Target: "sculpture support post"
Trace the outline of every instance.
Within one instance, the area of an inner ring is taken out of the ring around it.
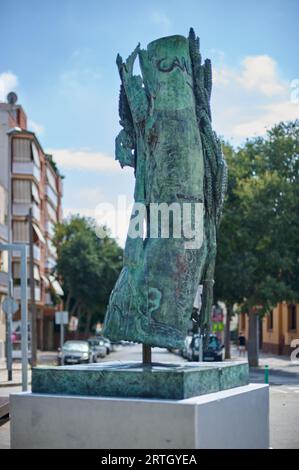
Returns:
[[[150,345],[143,344],[142,346],[142,350],[143,364],[151,364],[152,360],[151,347]]]

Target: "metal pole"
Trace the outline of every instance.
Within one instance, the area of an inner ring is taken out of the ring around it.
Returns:
[[[9,306],[6,319],[6,353],[7,367],[8,381],[12,381],[12,309],[12,304],[10,301],[8,305]],[[12,265],[11,261],[12,257],[11,250],[8,250],[8,297],[10,300],[13,296],[13,291],[12,270]]]
[[[8,135],[8,244],[12,244],[12,193],[11,189],[12,185],[11,179],[12,161],[12,142],[11,137],[12,136]],[[11,301],[7,315],[6,320],[6,353],[7,365],[8,381],[12,381],[12,310]],[[13,295],[12,267],[12,253],[10,249],[8,249],[8,298],[12,299]]]
[[[32,208],[30,208],[28,217],[29,233],[29,267],[30,289],[30,309],[31,317],[30,315],[31,325],[31,366],[35,367],[37,363],[37,321],[35,297],[35,290],[34,271],[33,234]]]
[[[22,390],[27,392],[28,386],[28,325],[27,302],[27,248],[24,244],[24,246],[20,246],[21,256],[21,339],[22,361]]]
[[[64,329],[63,316],[61,312],[60,317],[60,340],[61,350],[62,352],[64,341]]]
[[[199,362],[203,362],[203,336],[204,335],[200,334],[199,339]]]
[[[152,360],[151,351],[151,347],[150,345],[142,344],[142,350],[143,360],[143,364],[151,364]]]

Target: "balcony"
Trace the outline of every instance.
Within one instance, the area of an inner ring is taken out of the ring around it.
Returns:
[[[13,203],[13,215],[16,216],[28,216],[29,212],[29,210],[32,206],[32,210],[33,218],[37,220],[38,221],[40,221],[40,210],[38,206],[34,204],[28,203]]]
[[[0,239],[4,240],[8,240],[8,226],[6,225],[4,225],[0,223]]]
[[[40,171],[34,163],[33,161],[25,162],[18,162],[14,161],[13,164],[13,174],[20,175],[30,175],[32,176],[36,179],[39,184],[40,181]]]
[[[21,286],[15,286],[14,289],[14,293],[13,291],[14,298],[16,301],[21,300]],[[40,302],[41,298],[41,291],[40,287],[35,287],[35,301]],[[30,289],[31,288],[27,287],[27,299],[30,300],[31,300]]]
[[[45,231],[51,239],[54,235],[54,224],[50,221],[48,220],[45,225]]]
[[[56,209],[58,202],[58,198],[56,194],[51,187],[47,184],[45,189],[46,195],[49,200]]]
[[[53,301],[52,300],[51,295],[50,293],[46,293],[45,296],[45,304],[48,305],[53,305]]]
[[[53,208],[49,202],[48,202],[46,206],[47,210],[48,219],[51,219],[55,224],[57,221],[57,216],[56,212]]]
[[[8,283],[8,273],[0,271],[0,291],[2,291],[3,292],[4,290],[7,291]]]
[[[35,245],[33,247],[33,254],[34,260],[39,262],[41,259],[41,251],[39,247]],[[20,252],[18,249],[17,251],[13,251],[13,257],[18,258],[20,257]],[[29,247],[28,249],[28,256],[29,254]]]
[[[56,262],[53,258],[49,257],[48,257],[45,263],[45,267],[47,270],[51,270],[56,266]]]

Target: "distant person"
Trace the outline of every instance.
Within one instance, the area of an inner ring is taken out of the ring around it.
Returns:
[[[238,346],[239,356],[241,356],[245,357],[246,347],[246,339],[243,333],[244,332],[240,332],[238,339]]]

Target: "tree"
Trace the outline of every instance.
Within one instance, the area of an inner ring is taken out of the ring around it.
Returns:
[[[92,325],[98,321],[103,321],[110,294],[122,266],[122,250],[112,238],[99,239],[96,234],[93,220],[78,216],[73,216],[68,220],[57,225],[53,242],[57,250],[57,258],[56,273],[61,278],[65,295],[65,303],[64,308],[69,311],[71,315],[77,315],[79,322],[78,328],[84,326],[86,335],[90,332]]]
[[[219,300],[225,302],[227,312],[225,328],[225,358],[230,360],[230,324],[233,313],[234,304],[242,302],[242,288],[241,284],[242,278],[240,271],[242,263],[242,241],[237,228],[242,224],[240,214],[236,208],[238,204],[238,198],[235,193],[236,186],[240,176],[240,165],[236,153],[233,148],[229,143],[223,143],[223,150],[229,170],[228,185],[223,217],[221,222],[217,244],[217,254],[215,270],[215,276],[214,297],[215,301]]]
[[[298,276],[298,262],[299,258],[298,241],[299,237],[298,208],[299,185],[298,181],[299,163],[299,122],[295,121],[290,123],[280,123],[268,132],[267,137],[250,140],[228,158],[230,188],[224,210],[224,214],[220,232],[216,278],[216,283],[223,284],[215,290],[224,301],[232,298],[233,290],[236,289],[240,310],[249,314],[249,332],[248,349],[249,365],[258,366],[257,317],[265,314],[280,301],[297,301],[299,297]]]

